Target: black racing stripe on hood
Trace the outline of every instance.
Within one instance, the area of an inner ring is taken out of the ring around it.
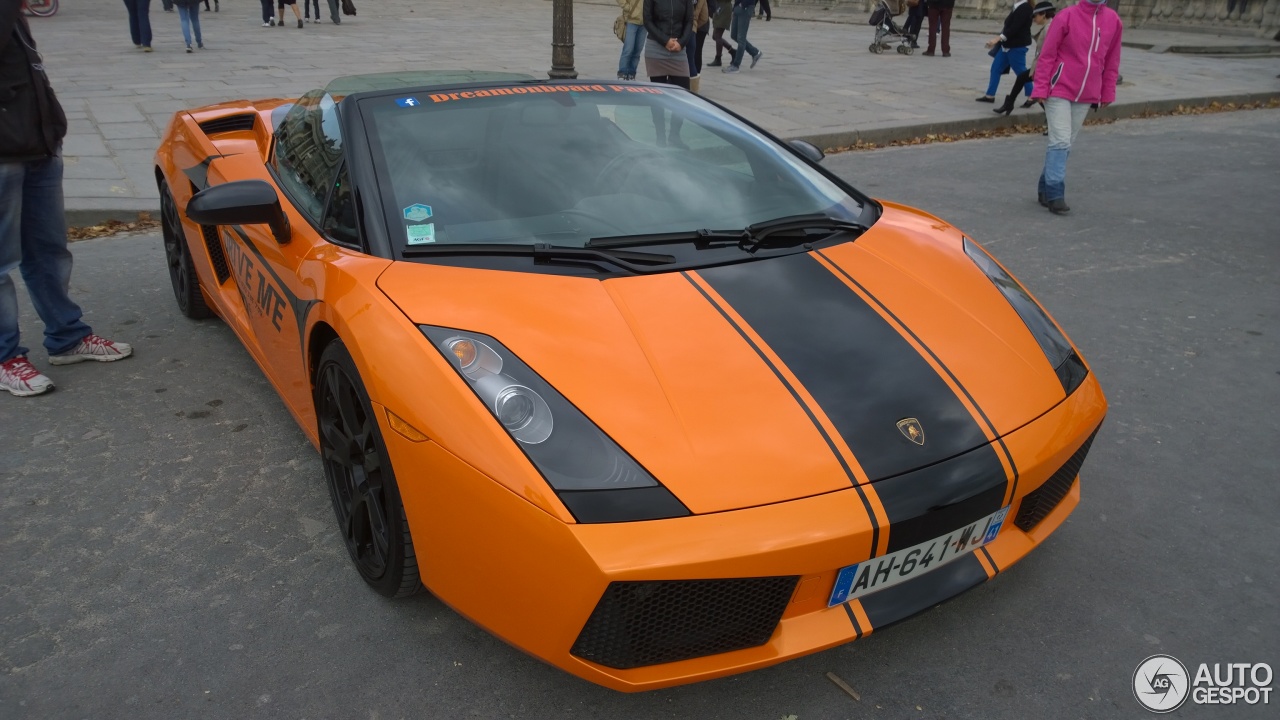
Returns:
[[[966,397],[992,435],[996,437],[996,445],[1008,464],[1012,474],[1008,496],[1015,497],[1020,474],[1015,460],[995,426],[969,391],[933,350],[926,344],[880,300],[846,271],[820,251],[815,252],[829,263],[842,276],[869,297],[883,313],[894,320],[933,360],[936,365],[941,368]]]
[[[1004,469],[991,445],[986,445],[955,458],[875,483],[874,488],[884,507],[890,523],[889,542],[887,552],[892,553],[961,529],[1001,508],[1007,485]]]
[[[987,572],[972,552],[963,557],[930,571],[919,577],[868,595],[860,599],[863,608],[874,629],[881,629],[943,602],[988,580]]]
[[[857,491],[872,527],[871,554],[874,555],[879,544],[880,530],[878,520],[865,491],[859,484],[855,474],[824,427],[796,390],[770,359],[743,330],[730,315],[693,280],[688,273],[681,273],[694,288],[739,335],[771,371],[805,413],[819,433]]]
[[[698,274],[737,311],[809,391],[873,481],[939,462],[989,443],[987,437],[949,386],[905,338],[835,275],[807,253],[761,261],[703,269]],[[897,421],[913,416],[924,429],[925,445],[915,445],[898,430]]]

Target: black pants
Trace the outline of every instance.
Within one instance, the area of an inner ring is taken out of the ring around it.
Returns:
[[[686,76],[653,76],[649,78],[651,82],[675,85],[688,90],[690,87],[690,78]]]
[[[903,28],[904,33],[913,37],[918,37],[926,12],[922,3],[909,8],[907,20]]]
[[[1033,76],[1033,69],[1028,69],[1018,74],[1015,80],[1012,92],[1006,97],[1005,104],[1011,106],[1015,103],[1019,95],[1023,90],[1027,83],[1031,81]]]
[[[762,16],[771,19],[771,9],[769,4],[769,0],[759,0],[759,3],[757,16]]]

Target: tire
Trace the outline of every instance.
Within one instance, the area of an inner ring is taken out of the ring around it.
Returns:
[[[167,183],[162,181],[160,185],[163,244],[172,287],[179,310],[187,318],[200,320],[215,316],[204,300],[197,274],[193,265],[189,246],[178,213],[178,209]]]
[[[407,597],[423,591],[414,546],[389,457],[368,397],[352,358],[340,340],[334,340],[323,350],[314,381],[314,396],[323,466],[340,532],[349,554],[362,579],[381,595],[391,598]]]
[[[900,54],[906,55],[910,54],[910,48],[906,46],[902,45],[897,45],[897,52]]]
[[[875,54],[879,54],[883,52],[883,48],[881,46],[879,42],[873,42],[869,47],[869,51]]]

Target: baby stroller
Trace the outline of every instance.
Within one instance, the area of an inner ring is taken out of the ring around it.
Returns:
[[[877,0],[876,6],[867,22],[875,28],[874,40],[869,47],[869,51],[875,54],[881,54],[897,41],[897,50],[898,54],[911,55],[914,51],[914,36],[905,33],[894,21],[892,17],[902,13],[907,3],[894,0],[893,5],[885,0]]]

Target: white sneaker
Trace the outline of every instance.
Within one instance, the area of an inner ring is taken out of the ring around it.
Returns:
[[[124,343],[111,341],[91,333],[76,346],[67,352],[49,356],[50,365],[60,365],[71,364],[87,360],[106,362],[116,361],[130,356],[132,352],[131,345]]]
[[[40,394],[53,389],[54,385],[51,379],[39,372],[29,361],[25,356],[18,356],[0,364],[0,386],[15,396],[30,396]]]
[[[270,27],[274,25],[274,24],[273,20],[272,22],[266,22],[262,23],[263,28],[264,27]]]

